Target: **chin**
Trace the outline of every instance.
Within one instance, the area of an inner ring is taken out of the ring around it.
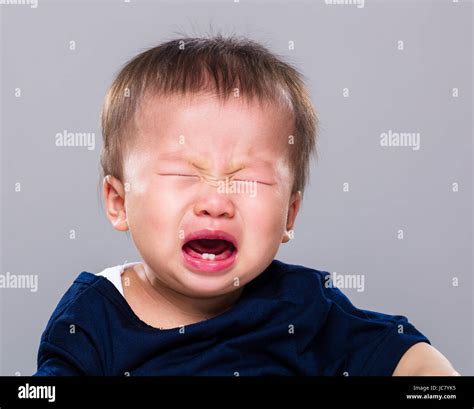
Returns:
[[[203,298],[215,297],[230,294],[243,288],[244,284],[250,281],[248,277],[252,275],[248,273],[241,274],[243,270],[234,268],[227,272],[227,274],[222,274],[218,276],[213,276],[198,274],[185,268],[184,269],[176,281],[179,281],[184,294],[192,297]]]

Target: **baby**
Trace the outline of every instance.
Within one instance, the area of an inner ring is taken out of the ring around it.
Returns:
[[[213,375],[236,376],[259,375],[457,375],[448,360],[404,317],[358,309],[327,279],[330,273],[274,260],[280,245],[292,239],[294,225],[308,177],[310,160],[316,145],[317,117],[300,73],[264,47],[245,38],[216,36],[207,38],[186,38],[169,41],[136,56],[119,72],[106,97],[102,115],[103,147],[101,158],[106,215],[116,231],[129,232],[143,261],[108,268],[98,274],[82,271],[57,305],[40,340],[37,375]]]

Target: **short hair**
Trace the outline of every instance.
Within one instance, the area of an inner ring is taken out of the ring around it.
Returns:
[[[140,108],[141,103],[148,94],[168,96],[173,94],[186,95],[190,93],[213,92],[221,101],[236,95],[234,90],[238,89],[239,96],[251,101],[255,96],[260,103],[268,103],[285,101],[291,110],[293,121],[291,142],[289,134],[289,165],[293,173],[293,181],[292,192],[299,191],[303,192],[308,180],[311,155],[316,151],[316,135],[318,124],[317,114],[313,106],[301,74],[292,66],[260,44],[247,38],[231,36],[225,37],[220,34],[214,36],[194,38],[188,37],[174,39],[142,52],[126,63],[115,78],[106,96],[101,115],[103,142],[100,162],[103,176],[112,175],[123,181],[123,156],[133,134],[136,113]]]

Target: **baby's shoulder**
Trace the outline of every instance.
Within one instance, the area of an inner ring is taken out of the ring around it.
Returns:
[[[104,283],[107,279],[96,274],[86,271],[82,271],[76,278],[60,299],[51,315],[45,330],[46,335],[54,326],[63,325],[67,323],[74,323],[78,325],[83,325],[82,321],[87,317],[95,317],[97,311],[103,308],[104,303],[111,303],[104,291]]]
[[[95,293],[91,290],[100,278],[96,275],[86,271],[82,271],[74,280],[73,282],[61,298],[56,307],[55,312],[59,314],[66,311],[69,308],[75,303],[80,301]]]
[[[301,265],[285,263],[278,260],[274,260],[274,266],[280,273],[281,278],[286,280],[290,280],[299,282],[303,284],[310,284],[317,285],[324,284],[326,278],[331,275],[329,272]]]
[[[323,295],[325,291],[327,279],[330,275],[330,273],[326,271],[295,264],[290,264],[282,262],[278,260],[274,260],[274,267],[278,274],[279,279],[278,280],[280,287],[285,290],[286,293],[295,298],[304,299],[306,295],[311,298],[319,295]]]

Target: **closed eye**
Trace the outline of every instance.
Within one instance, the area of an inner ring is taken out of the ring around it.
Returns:
[[[231,180],[237,182],[254,183],[258,183],[264,185],[271,186],[275,184],[276,183],[271,183],[258,180],[250,179],[233,179]],[[197,178],[201,178],[197,175],[190,174],[174,173],[157,173],[158,175],[163,176],[173,176],[182,177]]]
[[[270,183],[257,180],[247,179],[233,179],[234,181],[243,182],[248,182],[257,183],[265,185],[269,185],[270,186],[274,184],[275,183]]]
[[[174,176],[191,177],[198,177],[198,175],[185,174],[173,173],[158,173],[158,175],[163,176]]]

